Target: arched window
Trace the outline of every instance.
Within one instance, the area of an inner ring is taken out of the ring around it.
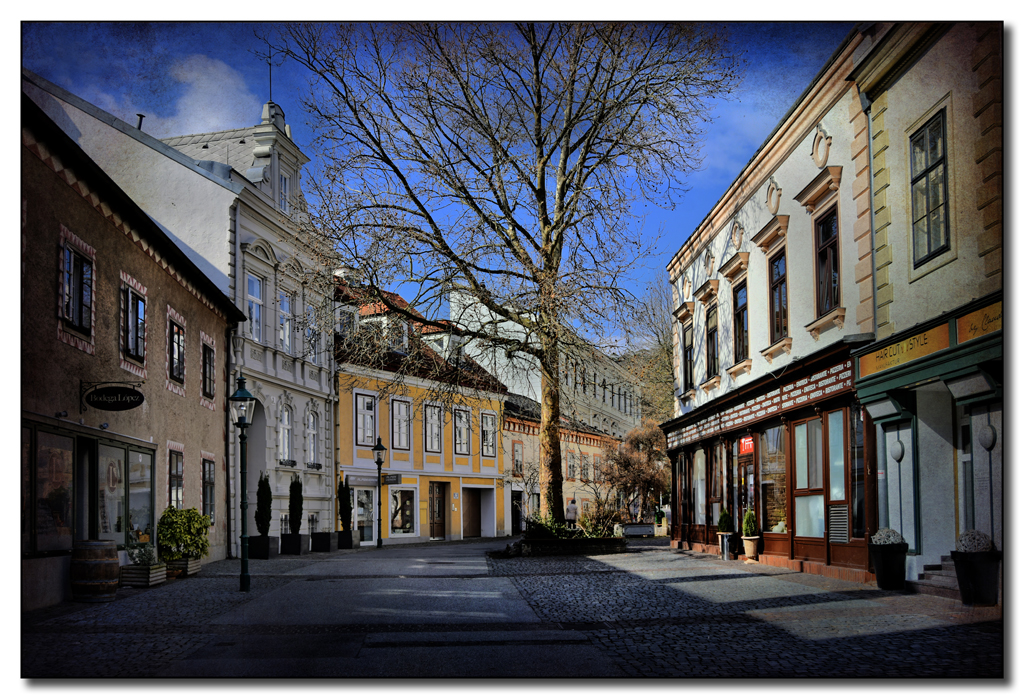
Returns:
[[[283,461],[292,460],[292,455],[291,441],[292,439],[292,412],[290,407],[286,405],[282,407],[279,425],[279,459]]]

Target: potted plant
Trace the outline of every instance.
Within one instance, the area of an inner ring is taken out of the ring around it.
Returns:
[[[719,543],[722,560],[731,560],[732,556],[731,543],[733,531],[731,515],[726,508],[723,508],[720,514],[718,522],[718,531]]]
[[[909,546],[900,533],[892,529],[884,528],[879,530],[872,536],[868,544],[869,552],[876,577],[876,583],[879,589],[888,590],[899,590],[905,588],[906,576],[906,557]]]
[[[757,560],[758,543],[760,538],[756,521],[755,515],[752,509],[748,509],[745,513],[742,524],[742,537],[745,555],[748,560]]]
[[[210,517],[201,514],[194,508],[179,510],[172,506],[167,508],[158,521],[157,534],[160,556],[166,562],[169,570],[180,570],[185,576],[197,574],[201,567],[201,559],[208,554],[208,530],[210,526]]]
[[[311,530],[309,535],[310,539],[310,550],[314,552],[328,552],[337,551],[337,539],[333,534],[329,527],[325,526],[318,532]]]
[[[258,482],[256,497],[256,504],[254,516],[256,526],[259,536],[249,537],[249,558],[265,560],[277,556],[279,543],[278,538],[269,536],[269,532],[272,513],[272,493],[268,474],[261,472]]]
[[[120,568],[120,582],[122,586],[141,587],[149,587],[161,584],[166,581],[167,565],[157,559],[155,548],[152,543],[133,541],[126,546],[126,551],[131,563]]]
[[[339,504],[339,516],[343,529],[337,532],[337,545],[338,549],[352,549],[354,544],[353,540],[352,515],[353,510],[352,506],[351,489],[341,480],[338,485],[337,493]]]
[[[961,600],[965,605],[990,606],[998,604],[999,590],[1001,552],[995,549],[991,538],[983,532],[976,530],[967,530],[957,539],[956,550],[950,552],[954,563]]]
[[[300,475],[294,474],[291,480],[289,488],[289,526],[291,533],[281,533],[281,554],[298,555],[308,549],[308,535],[299,534],[301,528],[303,507],[302,480]]]

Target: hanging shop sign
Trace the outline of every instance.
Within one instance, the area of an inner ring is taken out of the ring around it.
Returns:
[[[742,436],[739,442],[739,454],[743,455],[746,454],[752,454],[754,450],[754,440],[752,435]]]
[[[860,378],[917,360],[936,352],[949,348],[950,344],[948,323],[943,323],[939,325],[863,356],[859,358]]]
[[[1002,329],[1002,302],[1000,301],[987,307],[962,316],[956,320],[957,342],[963,343]]]
[[[390,485],[401,484],[402,478],[400,474],[386,474],[382,476],[382,485]]]
[[[84,396],[84,401],[88,406],[105,411],[124,411],[133,409],[142,405],[145,399],[143,394],[134,388],[126,386],[115,386],[109,385],[95,388]]]

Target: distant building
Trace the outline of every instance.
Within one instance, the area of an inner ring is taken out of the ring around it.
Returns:
[[[78,540],[110,540],[119,545],[121,564],[129,563],[123,547],[132,542],[156,542],[156,522],[166,507],[195,508],[211,518],[209,560],[224,559],[229,548],[228,459],[224,437],[231,328],[246,319],[231,301],[91,158],[33,102],[23,95],[21,169],[21,312],[22,610],[69,600],[71,551]]]

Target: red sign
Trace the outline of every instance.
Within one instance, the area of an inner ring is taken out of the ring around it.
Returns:
[[[739,454],[753,454],[754,446],[753,436],[749,435],[741,437],[739,444]]]

